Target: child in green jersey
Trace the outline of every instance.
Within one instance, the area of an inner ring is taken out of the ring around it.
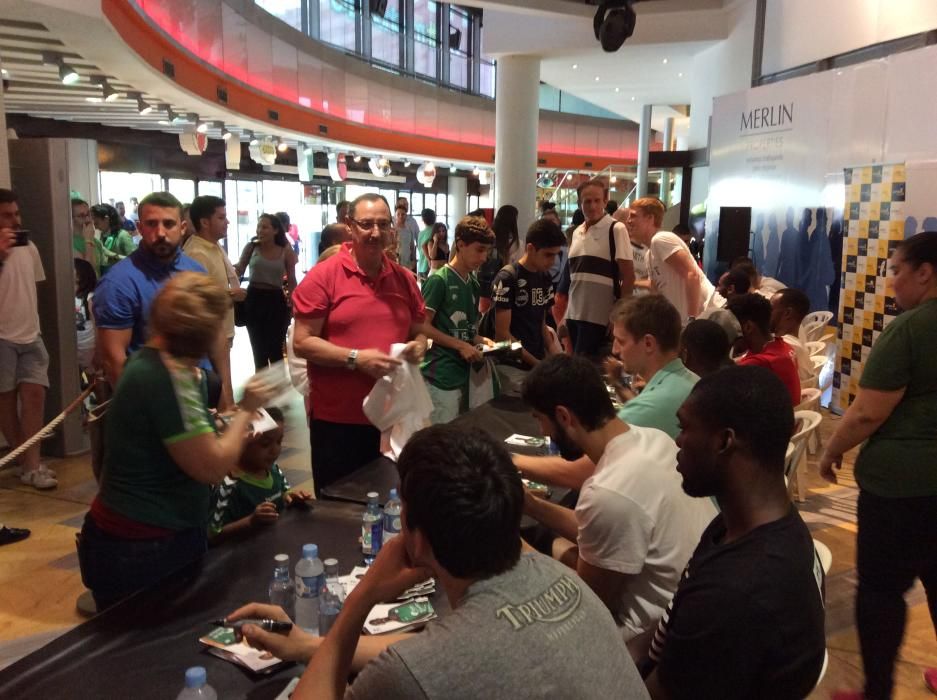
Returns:
[[[278,408],[271,407],[264,409],[277,424],[275,429],[253,435],[248,441],[240,457],[237,471],[227,476],[213,491],[211,515],[209,523],[209,536],[215,541],[275,523],[282,509],[295,503],[304,503],[313,497],[306,491],[291,491],[288,481],[276,463],[281,451],[284,429],[284,415]]]
[[[421,290],[426,304],[426,335],[433,340],[433,347],[427,352],[421,367],[434,407],[431,417],[432,424],[448,422],[467,409],[470,365],[482,361],[482,354],[478,349],[478,345],[492,345],[493,341],[478,335],[480,286],[475,273],[487,258],[495,237],[484,218],[468,216],[462,219],[455,228],[455,253],[450,262],[432,272],[424,283]]]

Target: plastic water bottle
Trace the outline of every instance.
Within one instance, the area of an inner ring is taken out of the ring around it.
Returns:
[[[337,618],[342,608],[345,597],[344,587],[339,579],[338,562],[335,558],[325,559],[325,581],[319,599],[320,610],[319,617],[319,630],[320,636],[326,636]]]
[[[393,488],[389,491],[389,497],[384,507],[383,530],[382,546],[401,533],[401,527],[401,503],[398,497],[397,489]]]
[[[206,668],[199,666],[188,668],[185,674],[185,686],[177,697],[177,700],[217,700],[217,693],[211,686],[207,684],[207,677]]]
[[[383,526],[383,517],[378,503],[378,492],[371,492],[367,493],[368,501],[367,507],[362,519],[362,533],[361,540],[365,563],[369,565],[373,562],[380,550],[382,544]]]
[[[306,632],[318,636],[319,620],[319,597],[324,581],[324,571],[323,562],[319,559],[318,548],[316,544],[305,544],[302,549],[302,557],[295,566],[295,623]]]
[[[289,555],[280,553],[274,557],[275,564],[274,575],[268,587],[268,595],[270,603],[281,607],[291,619],[294,619],[294,586],[290,574],[290,568]]]

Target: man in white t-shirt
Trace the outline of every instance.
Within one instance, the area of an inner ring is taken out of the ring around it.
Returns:
[[[647,247],[647,265],[652,288],[664,295],[679,312],[684,322],[691,317],[698,317],[707,309],[719,308],[724,305],[724,301],[696,263],[687,246],[678,235],[660,229],[665,211],[662,201],[655,198],[639,198],[631,205],[627,221],[628,232],[637,243]]]
[[[563,552],[559,558],[574,569],[608,607],[618,623],[626,642],[653,633],[678,584],[683,570],[699,540],[700,535],[717,512],[709,499],[693,499],[684,493],[676,466],[677,449],[672,439],[658,429],[633,427],[618,419],[598,369],[582,357],[559,355],[548,358],[530,372],[524,387],[524,400],[530,405],[545,435],[549,435],[567,460],[587,454],[596,465],[594,473],[584,481],[575,511],[527,494],[524,512],[576,546]]]
[[[22,234],[15,233],[22,227],[17,195],[9,189],[0,189],[0,427],[7,443],[14,448],[41,430],[46,390],[49,386],[48,375],[49,357],[40,334],[36,283],[46,280],[37,247]],[[38,442],[21,456],[21,482],[39,489],[50,489],[58,486],[54,472],[40,464],[40,446]]]
[[[578,188],[579,202],[586,221],[573,232],[569,251],[568,266],[570,282],[566,320],[575,353],[598,358],[607,339],[609,313],[616,299],[631,295],[635,279],[632,248],[626,227],[607,214],[608,188],[603,180],[589,180]]]

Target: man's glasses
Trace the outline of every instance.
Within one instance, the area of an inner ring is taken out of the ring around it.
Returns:
[[[350,220],[359,228],[365,231],[371,231],[376,227],[380,232],[385,233],[393,229],[393,223],[388,220],[359,220],[351,218]]]

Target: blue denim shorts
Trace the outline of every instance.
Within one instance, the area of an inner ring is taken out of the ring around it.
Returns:
[[[0,339],[0,393],[12,392],[21,383],[30,383],[49,388],[48,372],[49,356],[40,335],[31,343],[19,344]]]

